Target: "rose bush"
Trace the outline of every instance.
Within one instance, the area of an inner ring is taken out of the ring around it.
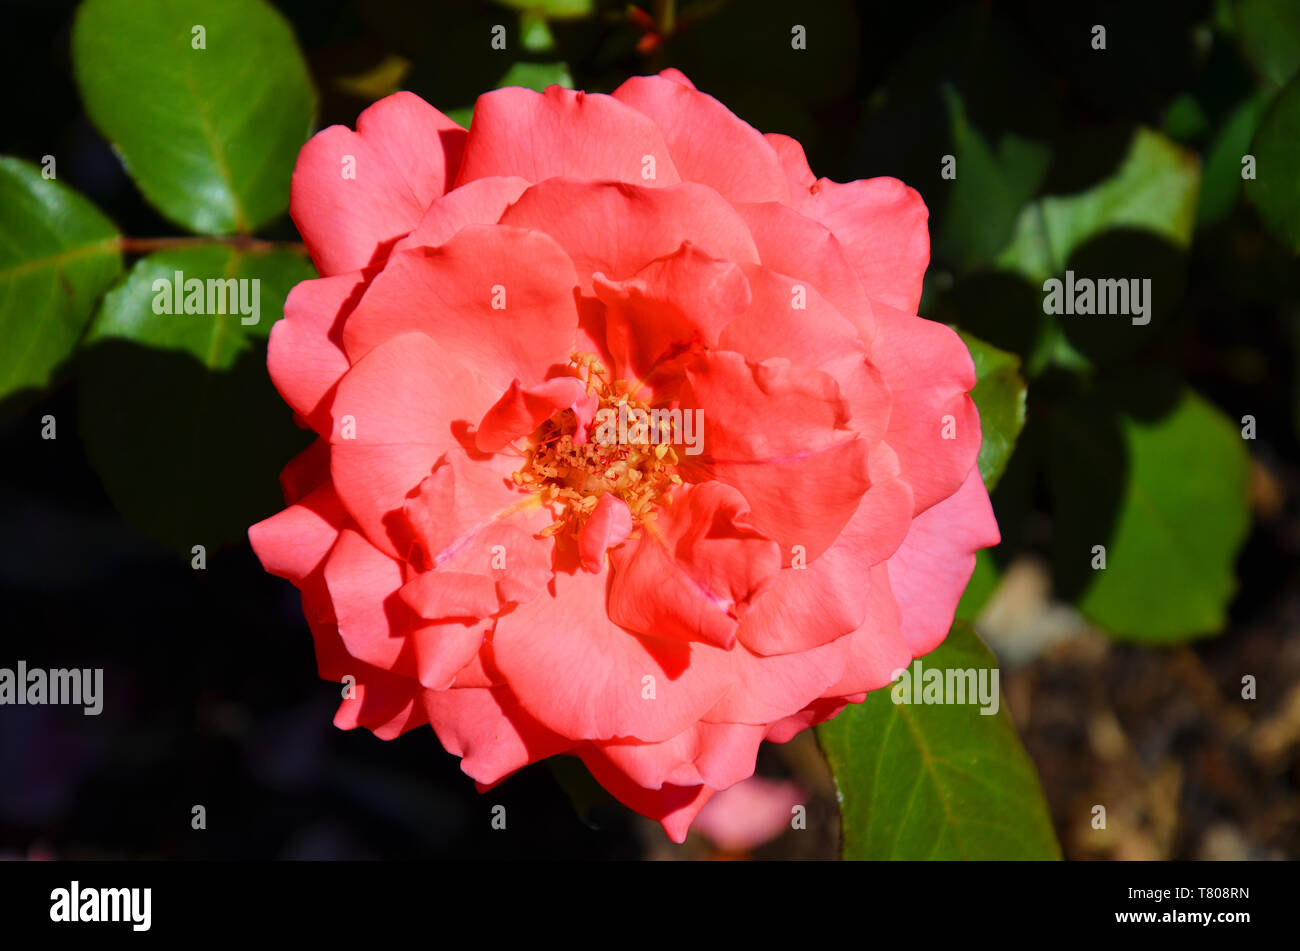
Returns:
[[[979,550],[999,537],[975,459],[981,442],[970,354],[951,329],[915,316],[929,254],[926,208],[917,194],[893,178],[837,183],[813,177],[797,141],[756,131],[674,71],[628,80],[611,95],[504,88],[479,97],[468,133],[418,97],[400,92],[369,107],[352,130],[329,127],[304,146],[293,175],[291,212],[322,277],[297,285],[270,337],[269,373],[301,423],[320,435],[281,478],[289,508],[249,530],[262,565],[299,587],[324,679],[356,682],[334,722],[390,738],[427,722],[482,790],[542,757],[572,752],[615,797],[658,822],[678,842],[711,794],[751,776],[761,741],[783,742],[889,682],[892,673],[942,642]],[[602,409],[698,411],[700,448],[594,437]]]

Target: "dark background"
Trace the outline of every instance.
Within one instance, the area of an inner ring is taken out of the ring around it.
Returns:
[[[263,572],[245,543],[210,553],[206,571],[135,528],[115,510],[76,437],[78,409],[72,366],[48,393],[5,406],[0,414],[0,666],[105,667],[105,712],[86,718],[77,707],[0,708],[0,851],[15,857],[78,858],[695,857],[713,854],[700,836],[673,850],[657,830],[620,808],[599,805],[584,823],[547,765],[533,765],[482,797],[425,727],[389,743],[330,725],[339,687],[317,680],[312,645],[292,586]],[[1297,265],[1293,253],[1268,233],[1249,204],[1239,200],[1225,220],[1199,232],[1188,253],[1142,243],[1121,249],[1131,261],[1173,268],[1187,280],[1176,328],[1131,363],[1137,376],[1181,378],[1236,418],[1246,411],[1267,422],[1252,447],[1254,526],[1241,558],[1229,629],[1218,638],[1166,651],[1116,645],[1087,631],[1017,659],[1005,673],[1005,695],[1041,775],[1067,857],[1231,858],[1300,856],[1300,680],[1296,426]],[[1222,4],[1203,2],[868,4],[814,0],[798,4],[731,1],[681,4],[677,33],[655,47],[616,5],[551,28],[577,87],[607,92],[628,76],[674,65],[754,125],[800,138],[815,173],[840,181],[894,174],[920,190],[931,210],[932,236],[941,234],[947,201],[938,158],[950,150],[944,88],[959,90],[972,123],[992,138],[1007,131],[1051,144],[1052,159],[1040,193],[1064,194],[1084,189],[1112,173],[1136,124],[1169,129],[1171,103],[1192,92],[1209,123],[1182,136],[1196,150],[1259,80],[1237,48],[1212,29]],[[515,12],[485,3],[284,2],[321,95],[320,124],[349,123],[378,94],[374,68],[396,56],[409,65],[399,82],[446,111],[464,107],[501,78],[501,62],[475,54],[492,23],[514,24]],[[32,160],[56,153],[62,178],[89,197],[129,236],[152,237],[178,233],[143,201],[111,150],[85,117],[70,71],[69,36],[74,2],[0,2],[1,152]],[[923,311],[968,327],[1007,349],[1018,350],[1017,293],[962,270],[936,243]],[[1048,375],[1030,385],[1029,426],[995,503],[1005,539],[997,558],[1046,555],[1052,534],[1042,485],[1013,477],[1034,451],[1036,408],[1061,383]],[[809,793],[811,834],[785,834],[758,857],[832,857],[835,853],[834,795],[809,735],[784,748],[764,748],[759,772],[796,778]],[[1249,709],[1236,702],[1241,670],[1267,672],[1275,689]],[[1113,836],[1087,835],[1087,803],[1121,802]],[[829,42],[797,60],[787,55],[792,18]],[[1085,43],[1093,22],[1109,28],[1103,68]],[[507,805],[509,832],[490,830],[490,807]],[[60,439],[39,439],[43,415],[59,420]],[[207,807],[207,830],[190,829],[192,805]],[[287,216],[268,236],[296,239]]]

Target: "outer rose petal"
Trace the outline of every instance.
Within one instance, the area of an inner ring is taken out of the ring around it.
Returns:
[[[639,637],[613,624],[598,607],[604,602],[608,571],[595,574],[580,570],[573,574],[556,573],[553,597],[541,596],[500,617],[493,641],[494,659],[524,708],[549,728],[579,741],[630,737],[650,741],[667,740],[688,728],[719,700],[728,687],[728,654],[708,646]],[[653,700],[646,692],[653,686]]]
[[[409,639],[414,619],[398,593],[402,583],[402,567],[399,563],[377,549],[352,529],[344,529],[325,563],[324,576],[334,608],[339,633],[349,653],[360,661],[408,676],[415,676],[414,656]]]
[[[325,438],[318,438],[286,464],[280,475],[280,484],[286,503],[292,504],[302,499],[316,489],[329,482],[329,444]]]
[[[476,657],[493,623],[490,619],[471,621],[422,622],[414,627],[411,634],[418,678],[421,685],[434,690],[441,690],[449,687],[459,678],[460,674]]]
[[[500,218],[503,225],[542,230],[554,238],[573,260],[584,295],[591,295],[591,276],[598,271],[614,281],[629,278],[648,263],[676,252],[686,240],[706,255],[738,263],[758,263],[758,254],[745,223],[725,200],[711,189],[690,182],[667,188],[650,188],[610,182],[588,182],[560,179],[533,186]]]
[[[786,717],[770,725],[765,740],[776,743],[783,743],[787,742],[806,729],[837,716],[844,708],[849,701],[841,699],[833,700],[819,699],[811,703],[802,710],[792,716]]]
[[[767,724],[807,705],[843,676],[850,646],[844,637],[827,644],[801,652],[765,657],[756,656],[740,644],[726,654],[730,667],[728,694],[706,713],[703,719],[712,722]]]
[[[552,85],[543,94],[519,87],[505,87],[480,95],[475,105],[474,118],[456,182],[457,186],[487,176],[518,176],[534,183],[557,177],[625,182],[654,187],[672,185],[681,181],[659,128],[647,117],[607,95],[589,94]],[[643,178],[644,157],[653,157],[654,177]]]
[[[408,334],[391,339],[366,355],[341,379],[332,405],[331,472],[339,497],[372,542],[394,557],[399,554],[390,537],[391,514],[401,509],[406,495],[419,484],[445,452],[461,447],[456,434],[478,420],[491,401],[491,395],[476,378],[470,376],[426,335]],[[352,417],[353,433],[344,417]]]
[[[414,228],[431,202],[443,192],[456,175],[467,132],[413,93],[400,92],[378,101],[359,115],[355,134],[342,126],[332,126],[313,137],[301,150],[292,178],[290,212],[322,277],[357,270],[381,259],[395,241]],[[343,177],[345,156],[355,158],[355,178]]]
[[[561,248],[545,234],[494,225],[471,225],[437,248],[417,248],[395,252],[367,290],[343,329],[343,348],[354,363],[380,344],[404,333],[421,332],[436,340],[440,347],[500,393],[517,377],[527,383],[540,382],[550,365],[566,360],[572,348],[578,318],[572,293],[578,282],[571,263]]]
[[[866,580],[868,595],[867,615],[858,630],[843,639],[849,647],[844,676],[823,693],[823,699],[842,699],[863,695],[867,691],[881,688],[891,682],[895,672],[907,666],[913,658],[913,651],[902,635],[900,624],[900,612],[889,582],[888,565],[880,564],[871,567]]]
[[[250,544],[267,572],[289,580],[300,587],[306,578],[322,565],[346,521],[346,515],[332,488],[327,485],[316,490],[300,502],[249,528]]]
[[[341,345],[342,325],[358,303],[370,277],[366,272],[357,271],[298,283],[290,292],[284,305],[284,318],[272,325],[268,347],[268,370],[277,390],[294,411],[318,432],[328,432],[328,395],[350,365]]]
[[[488,575],[468,572],[435,570],[419,574],[402,588],[403,599],[413,611],[425,619],[437,621],[461,618],[481,619],[494,615],[500,606],[496,586]]]
[[[608,617],[623,627],[653,636],[705,642],[727,650],[734,644],[737,626],[754,597],[770,582],[780,568],[781,556],[778,546],[747,525],[748,506],[739,491],[720,483],[705,483],[676,491],[672,505],[661,510],[653,525],[645,525],[639,540],[618,550],[612,557],[613,577],[608,599]]]
[[[838,239],[825,227],[779,203],[739,204],[735,209],[745,220],[763,264],[775,271],[797,276],[818,290],[847,319],[857,328],[859,336],[869,347],[874,337],[874,317],[870,302]]]
[[[902,475],[913,490],[916,515],[953,494],[965,479],[977,457],[982,439],[978,411],[968,393],[977,381],[968,349],[955,332],[947,326],[881,306],[877,307],[878,331],[873,358],[889,389],[893,405],[885,439],[897,454]]]
[[[653,119],[663,134],[677,170],[684,179],[708,185],[732,202],[788,201],[790,195],[781,163],[775,151],[758,131],[737,117],[718,100],[672,79],[654,76],[630,78],[614,91],[613,97]]]
[[[462,758],[461,770],[481,784],[492,785],[527,764],[571,749],[574,742],[549,730],[526,713],[507,688],[466,688],[440,691],[424,690],[422,697],[429,721],[447,752]]]
[[[666,785],[659,789],[646,789],[626,777],[604,754],[592,747],[585,747],[579,754],[595,779],[609,792],[625,805],[637,812],[660,823],[671,840],[679,844],[685,841],[691,823],[715,791],[704,785],[683,786]]]
[[[928,211],[918,192],[896,179],[882,177],[841,184],[822,178],[815,184],[809,198],[796,204],[797,210],[826,226],[836,235],[859,276],[869,298],[910,313],[916,313],[921,298],[923,276],[929,261]]]
[[[333,721],[337,728],[345,730],[366,727],[381,739],[389,740],[426,723],[427,716],[419,700],[419,685],[413,680],[361,663],[344,652],[340,643],[336,651],[347,660],[336,665],[340,672],[326,679],[339,680],[346,675],[356,678],[352,696],[341,700]],[[338,643],[337,633],[331,633],[332,627],[310,621],[317,646],[318,658],[325,649],[321,646],[331,637]]]
[[[809,167],[803,147],[795,138],[778,133],[765,133],[764,138],[777,154],[790,188],[792,200],[797,204],[806,199],[816,181],[816,177]]]
[[[604,742],[595,744],[608,758],[611,763],[639,785],[651,789],[660,789],[663,785],[690,786],[703,784],[716,789],[724,789],[753,776],[758,750],[767,728],[763,725],[701,722],[669,740],[658,743],[640,743],[629,741]]]
[[[915,657],[928,653],[941,643],[951,626],[956,607],[974,569],[976,550],[998,544],[1000,536],[984,484],[977,468],[973,468],[957,493],[918,516],[899,550],[888,562],[890,583],[901,612],[901,630]]]
[[[315,645],[319,675],[327,681],[342,682],[346,676],[354,680],[351,696],[344,696],[333,721],[338,728],[348,730],[361,726],[367,727],[382,739],[391,739],[428,721],[418,698],[419,684],[411,678],[363,662],[349,654],[332,619],[325,619],[314,614],[305,600],[304,609]]]
[[[530,186],[526,180],[518,177],[491,177],[470,182],[436,199],[429,207],[415,228],[395,245],[394,251],[414,247],[436,247],[444,243],[468,225],[497,223],[502,213]]]

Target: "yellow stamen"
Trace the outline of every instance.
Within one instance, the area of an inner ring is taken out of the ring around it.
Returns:
[[[540,532],[541,537],[553,537],[565,533],[576,535],[604,494],[611,493],[627,505],[637,525],[651,520],[656,506],[671,503],[670,490],[683,482],[674,470],[679,458],[668,442],[664,424],[660,425],[652,452],[648,445],[600,444],[593,438],[581,445],[573,443],[578,427],[574,412],[565,409],[543,423],[521,449],[525,463],[511,477],[515,485],[528,492],[537,504],[551,505],[556,520]],[[595,354],[573,353],[570,357],[574,375],[585,382],[587,392],[598,397],[598,410],[612,410],[616,415],[624,405],[629,416],[637,409],[648,413],[651,407],[634,396],[643,383],[608,379],[608,372]]]

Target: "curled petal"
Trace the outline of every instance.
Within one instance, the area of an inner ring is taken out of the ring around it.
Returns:
[[[290,213],[310,252],[318,270],[324,277],[354,271],[382,261],[395,242],[414,228],[432,201],[444,192],[457,173],[467,132],[430,105],[410,92],[399,92],[375,103],[358,116],[356,132],[335,125],[314,136],[301,150],[291,181]]]
[[[689,182],[666,188],[651,188],[619,183],[556,179],[535,185],[502,215],[502,225],[546,231],[570,255],[576,269],[583,295],[592,295],[592,275],[599,272],[612,281],[630,278],[648,263],[676,252],[688,240],[701,252],[714,258],[741,263],[758,263],[758,254],[748,229],[733,207],[710,188]]]
[[[598,572],[603,567],[606,553],[624,542],[632,532],[633,522],[627,504],[610,492],[601,496],[579,535],[579,556],[583,566],[587,571]]]
[[[280,394],[299,416],[318,432],[327,433],[329,426],[329,398],[334,386],[350,366],[341,344],[341,327],[358,302],[370,279],[369,273],[358,271],[301,282],[291,290],[285,302],[284,317],[272,326],[268,346],[268,368],[272,380]]]
[[[675,253],[650,263],[629,280],[614,281],[597,272],[593,277],[595,295],[605,304],[606,343],[617,375],[632,379],[645,379],[657,365],[695,346],[715,346],[724,327],[751,306],[751,293],[743,270],[734,263],[713,258],[686,241]]]
[[[595,779],[622,803],[637,812],[660,823],[669,838],[679,844],[684,842],[692,822],[715,791],[711,787],[703,785],[678,786],[666,784],[658,789],[648,789],[634,782],[609,761],[608,757],[591,746],[581,750],[581,758]]]
[[[512,381],[507,391],[485,414],[478,427],[475,438],[476,447],[482,452],[498,452],[515,439],[530,434],[543,422],[560,410],[573,409],[577,413],[580,405],[588,402],[585,383],[575,377],[562,376],[551,379],[530,387],[524,387],[517,378]]]
[[[639,785],[651,789],[660,789],[665,785],[687,786],[706,785],[716,790],[725,789],[753,775],[759,746],[767,729],[762,725],[700,722],[667,741],[656,743],[616,741],[595,744],[611,763]]]
[[[656,636],[709,643],[728,650],[735,641],[737,626],[753,599],[779,571],[781,556],[778,546],[747,524],[748,506],[740,492],[719,482],[687,487],[676,494],[672,505],[661,511],[653,522],[644,524],[641,538],[613,554],[613,579],[607,607],[611,620],[629,629]]]
[[[968,350],[955,331],[943,324],[908,315],[882,305],[877,310],[879,328],[872,363],[878,367],[889,390],[892,408],[884,438],[897,454],[902,475],[914,492],[914,511],[917,515],[956,492],[975,463],[982,439],[978,411],[968,393],[976,384],[975,372]]]
[[[444,748],[451,754],[462,758],[461,768],[468,776],[489,787],[525,765],[572,748],[573,742],[551,731],[526,713],[507,688],[455,688],[441,691],[427,690],[422,693],[423,704],[430,722]]]
[[[783,564],[789,563],[799,545],[809,560],[815,559],[834,541],[857,507],[868,486],[867,465],[869,446],[846,426],[851,412],[833,378],[822,372],[794,366],[780,359],[752,365],[735,352],[715,351],[698,357],[688,368],[681,402],[701,408],[704,419],[703,453],[697,459],[687,456],[682,469],[693,482],[714,478],[738,488],[750,504],[752,525],[781,546]]]

